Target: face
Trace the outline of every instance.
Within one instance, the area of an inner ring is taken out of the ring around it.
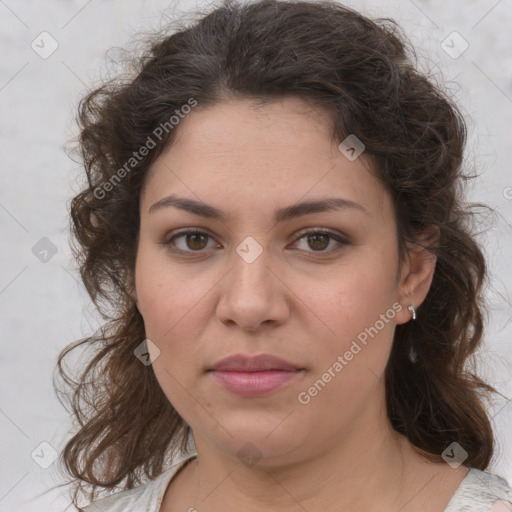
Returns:
[[[332,140],[328,116],[299,99],[290,98],[258,108],[249,100],[233,101],[202,110],[196,109],[180,122],[178,139],[156,160],[140,197],[141,222],[136,267],[136,301],[144,320],[147,338],[159,349],[151,349],[155,374],[168,399],[193,430],[195,442],[234,455],[249,442],[268,460],[291,461],[327,449],[348,434],[362,418],[379,417],[383,405],[384,372],[396,324],[408,321],[407,303],[400,304],[397,239],[392,200],[382,185],[369,170],[363,155],[351,162],[338,148],[339,141]],[[210,371],[219,360],[235,354],[255,355],[270,354],[286,361],[299,371],[268,371],[262,377]],[[300,204],[333,199],[332,207],[297,208]],[[166,200],[170,196],[209,205],[193,209],[190,203]]]

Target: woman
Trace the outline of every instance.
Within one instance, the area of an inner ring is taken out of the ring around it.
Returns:
[[[470,372],[468,361],[482,341],[485,258],[471,231],[471,212],[459,196],[466,128],[457,106],[413,66],[407,41],[392,20],[373,21],[337,3],[264,0],[247,4],[228,2],[175,33],[150,41],[133,78],[110,82],[88,95],[80,105],[80,144],[89,185],[71,201],[77,258],[85,286],[107,321],[101,332],[64,350],[58,362],[75,346],[90,345],[97,351],[74,386],[73,407],[81,427],[65,448],[61,458],[78,484],[73,503],[84,484],[91,484],[87,512],[200,510],[417,511],[501,510],[512,506],[512,491],[501,477],[484,472],[493,454],[493,434],[482,398],[494,389]],[[122,492],[97,500],[94,491],[118,487]]]

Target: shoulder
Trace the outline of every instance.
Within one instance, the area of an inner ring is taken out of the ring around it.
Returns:
[[[148,481],[132,489],[127,490],[123,490],[111,495],[92,502],[81,510],[83,512],[134,512],[142,510],[150,512],[158,512],[166,489],[171,480],[175,475],[195,454],[177,463],[154,479]]]
[[[460,484],[444,512],[507,512],[512,511],[512,489],[504,479],[497,475],[476,469],[472,468]]]

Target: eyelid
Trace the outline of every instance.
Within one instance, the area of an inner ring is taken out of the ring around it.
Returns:
[[[326,234],[332,236],[332,237],[341,239],[344,243],[348,243],[348,237],[341,232],[329,228],[317,227],[311,228],[304,228],[293,235],[299,238],[307,234]]]

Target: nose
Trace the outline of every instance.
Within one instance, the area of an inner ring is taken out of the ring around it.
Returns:
[[[216,311],[218,319],[227,326],[237,325],[244,330],[254,332],[269,324],[280,325],[286,321],[290,313],[289,289],[285,284],[279,272],[268,256],[268,252],[264,250],[257,259],[249,263],[235,253],[233,268],[221,282],[220,296]]]

